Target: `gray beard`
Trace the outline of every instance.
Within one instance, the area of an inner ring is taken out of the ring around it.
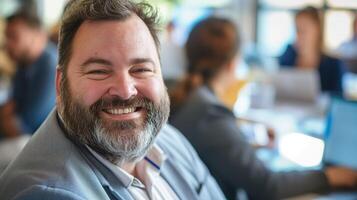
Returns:
[[[169,113],[169,99],[167,93],[162,96],[161,100],[157,105],[147,99],[134,100],[132,104],[137,104],[146,110],[146,114],[145,119],[141,120],[119,121],[111,121],[105,120],[99,117],[99,112],[106,103],[98,102],[88,108],[83,106],[80,102],[74,99],[69,93],[66,81],[61,84],[61,102],[58,103],[58,109],[63,121],[66,131],[66,135],[73,140],[83,145],[87,145],[101,155],[111,162],[119,166],[125,163],[135,162],[143,158],[153,143],[156,136],[162,127],[167,121]],[[122,101],[117,99],[109,102],[116,105],[115,101]],[[119,105],[126,104],[123,100]]]
[[[112,133],[109,133],[107,129],[100,124],[102,123],[96,123],[95,125],[94,132],[93,136],[96,143],[101,145],[105,152],[110,152],[111,156],[107,155],[106,158],[113,163],[119,166],[125,163],[135,162],[142,159],[146,154],[148,150],[151,146],[157,133],[155,133],[155,129],[152,124],[148,124],[143,130],[138,133],[134,133],[133,135],[119,135],[115,137]]]

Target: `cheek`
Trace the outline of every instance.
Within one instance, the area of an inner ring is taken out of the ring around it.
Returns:
[[[166,91],[166,87],[164,85],[163,81],[159,79],[151,79],[153,80],[144,81],[137,84],[137,89],[139,94],[151,100],[156,103],[159,103],[163,95]]]
[[[25,35],[22,33],[21,35],[20,33],[17,41],[17,46],[24,49],[27,47],[31,47],[33,44],[32,45],[33,38],[30,36]]]
[[[10,53],[17,53],[18,50],[19,52],[20,47],[18,41],[16,40],[12,40],[8,42],[7,45],[8,50],[12,52]]]
[[[99,84],[98,83],[94,83],[90,81],[85,81],[81,82],[77,82],[72,84],[70,83],[71,92],[72,96],[80,102],[81,102],[86,106],[90,106],[100,99],[105,93],[106,89]]]

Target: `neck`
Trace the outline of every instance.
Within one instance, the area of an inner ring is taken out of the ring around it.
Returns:
[[[312,68],[316,68],[319,63],[320,59],[320,54],[317,52],[310,52],[308,55],[306,51],[305,54],[300,54],[297,59],[297,65],[301,68],[308,68],[306,69]]]
[[[224,84],[222,84],[218,82],[212,81],[210,85],[210,86],[215,94],[218,96],[221,96],[224,92]]]
[[[138,168],[136,168],[136,162],[131,162],[133,163],[126,163],[121,165],[120,167],[125,171],[131,175],[138,179],[142,182],[144,183],[145,181],[143,178],[143,176],[139,174],[141,174],[144,172],[140,172],[140,168],[138,172]]]
[[[136,163],[132,162],[133,163],[125,163],[120,166],[118,167],[120,167],[125,171],[134,176],[136,176],[135,169]]]
[[[222,73],[221,72],[218,76],[211,80],[213,81],[210,82],[210,86],[215,94],[219,97],[223,95],[224,94],[226,90],[229,85],[230,81],[229,76],[226,76]]]

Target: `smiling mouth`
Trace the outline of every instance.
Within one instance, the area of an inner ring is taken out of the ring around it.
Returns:
[[[115,115],[120,115],[129,114],[137,112],[141,110],[141,107],[127,107],[125,108],[115,108],[103,109],[104,112],[108,114]]]

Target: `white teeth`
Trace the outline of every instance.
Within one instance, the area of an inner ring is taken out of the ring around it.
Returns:
[[[131,107],[130,108],[116,109],[110,109],[106,110],[108,113],[116,115],[125,114],[131,113],[135,111],[135,108]]]

